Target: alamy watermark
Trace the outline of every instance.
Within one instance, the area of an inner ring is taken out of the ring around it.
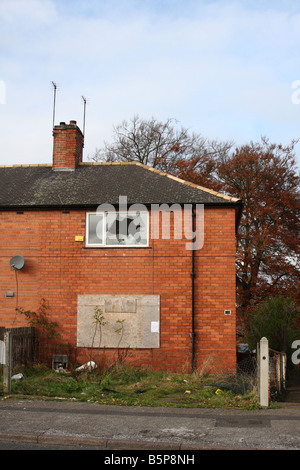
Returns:
[[[297,365],[300,364],[300,340],[294,340],[291,347],[292,347],[292,349],[298,348],[293,353],[291,359],[293,364]]]
[[[0,105],[2,104],[6,104],[6,86],[4,81],[2,80],[0,80]]]
[[[201,250],[204,244],[204,204],[184,204],[183,206],[179,204],[151,204],[151,239],[180,239],[188,240],[185,244],[186,250]],[[117,212],[114,205],[106,203],[99,205],[97,209],[97,214],[109,213],[112,221],[117,218],[117,214],[137,214],[131,221],[126,217],[119,217],[118,224],[115,225],[120,233],[125,233],[129,236],[130,235],[138,242],[143,221],[142,214],[148,213],[147,207],[143,204],[133,204],[128,207],[127,200],[127,196],[119,196],[119,209]],[[100,220],[97,225],[96,230],[96,234],[100,240],[103,232],[102,221]],[[171,221],[171,213],[173,213],[173,224]]]
[[[292,93],[291,99],[293,104],[300,104],[300,80],[294,80],[292,84],[292,88],[296,90]]]

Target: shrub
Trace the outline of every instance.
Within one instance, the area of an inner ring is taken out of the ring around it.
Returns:
[[[290,298],[286,298],[282,296],[269,298],[257,307],[249,316],[249,328],[247,338],[250,348],[256,348],[256,346],[262,337],[266,337],[269,342],[269,347],[275,350],[288,353],[292,342],[296,339],[300,339],[300,326],[299,321],[300,317],[300,313],[299,309],[294,302]]]

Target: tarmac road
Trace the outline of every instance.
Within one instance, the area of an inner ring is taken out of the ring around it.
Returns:
[[[236,410],[189,408],[190,409],[106,406],[92,403],[83,403],[67,401],[53,401],[9,400],[1,399],[0,404],[0,442],[38,444],[42,446],[82,446],[100,449],[125,451],[134,450],[170,451],[213,450],[300,450],[300,404],[288,403],[277,409],[267,409],[244,411]]]
[[[280,409],[241,410],[198,408],[174,408],[162,407],[156,408],[111,406],[70,401],[14,400],[2,398],[0,402],[0,450],[5,448],[48,449],[60,448],[75,449],[103,449],[111,460],[113,455],[137,451],[165,454],[167,458],[173,453],[178,452],[184,457],[195,451],[210,450],[300,450],[300,369],[296,369],[287,385],[286,401],[280,404]],[[167,462],[152,462],[160,464]]]

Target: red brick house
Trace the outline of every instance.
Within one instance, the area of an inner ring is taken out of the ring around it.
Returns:
[[[61,339],[75,348],[78,363],[86,360],[88,348],[104,348],[108,356],[118,349],[133,351],[127,358],[133,364],[175,371],[190,370],[201,367],[209,358],[214,366],[226,371],[236,370],[236,308],[235,237],[242,206],[241,201],[186,182],[138,163],[82,163],[83,136],[75,121],[54,126],[53,165],[0,166],[0,326],[10,327],[26,326],[26,319],[15,311],[16,306],[36,311],[43,297],[48,303],[50,319],[58,323]],[[106,324],[96,331],[95,306],[102,311]],[[11,259],[20,255],[25,263],[21,270],[11,265]],[[193,231],[197,235],[192,243]]]

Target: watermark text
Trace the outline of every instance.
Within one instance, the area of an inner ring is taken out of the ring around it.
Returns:
[[[292,84],[292,88],[296,90],[292,93],[292,95],[291,99],[293,104],[300,104],[300,80],[294,80]]]
[[[291,349],[296,349],[293,353],[291,359],[293,364],[298,365],[300,362],[300,340],[294,340],[291,347],[293,348]]]
[[[0,105],[2,104],[6,104],[6,86],[4,81],[2,80],[0,80]]]
[[[199,250],[203,248],[204,242],[204,204],[185,204],[181,206],[180,204],[151,204],[150,212],[151,214],[151,239],[182,239],[186,240],[185,246],[186,250]],[[98,206],[97,213],[107,213],[106,220],[109,224],[108,230],[112,234],[112,227],[116,236],[121,233],[132,237],[138,245],[141,234],[145,237],[145,232],[148,231],[147,221],[144,215],[148,213],[148,208],[142,204],[133,204],[128,207],[127,200],[127,196],[119,196],[119,211],[117,212],[112,204],[102,204]],[[103,236],[103,221],[101,218],[96,227],[96,235],[100,240]],[[128,213],[132,218],[127,217],[121,216]],[[173,218],[170,217],[173,212]],[[118,217],[117,223],[114,223]],[[131,215],[136,213],[136,216]]]

